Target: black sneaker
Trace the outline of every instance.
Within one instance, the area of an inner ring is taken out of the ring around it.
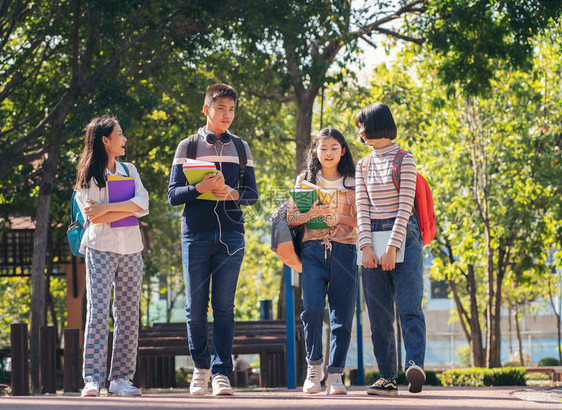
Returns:
[[[409,392],[414,393],[419,393],[422,391],[422,387],[426,379],[425,373],[421,367],[416,365],[413,361],[410,361],[410,367],[406,371],[405,375],[407,380],[409,383]]]
[[[398,392],[396,383],[396,379],[387,379],[381,377],[370,387],[367,390],[367,394],[372,395],[397,396]]]

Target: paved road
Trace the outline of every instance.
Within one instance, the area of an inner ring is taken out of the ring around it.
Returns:
[[[421,394],[411,394],[402,389],[397,397],[388,398],[367,396],[363,388],[353,387],[347,396],[330,397],[323,394],[306,395],[298,391],[289,391],[280,389],[270,390],[237,390],[234,396],[217,398],[212,396],[192,397],[184,390],[149,390],[139,398],[127,398],[103,395],[98,398],[83,399],[75,395],[69,396],[60,395],[20,397],[0,397],[0,408],[22,410],[40,409],[67,410],[73,409],[96,410],[103,408],[124,409],[129,408],[156,409],[160,410],[175,409],[283,409],[291,408],[300,409],[328,409],[332,408],[351,409],[468,409],[562,409],[562,388],[555,389],[532,387],[493,387],[489,388],[437,387],[426,387]]]

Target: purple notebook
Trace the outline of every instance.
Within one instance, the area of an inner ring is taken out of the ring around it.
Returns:
[[[109,203],[112,203],[125,201],[131,199],[135,196],[135,183],[134,179],[122,179],[118,180],[111,180],[107,181]],[[111,228],[119,227],[138,226],[138,218],[135,216],[129,216],[122,219],[109,223]]]

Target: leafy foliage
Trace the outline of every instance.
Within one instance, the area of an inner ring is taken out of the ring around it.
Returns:
[[[439,76],[448,84],[458,83],[471,95],[493,90],[494,85],[491,81],[501,78],[497,75],[496,66],[498,60],[507,61],[513,67],[529,66],[533,51],[533,38],[559,17],[562,10],[562,4],[556,0],[521,0],[516,2],[509,0],[492,1],[488,0],[433,0],[426,3],[427,10],[420,25],[427,36],[430,47],[441,55],[439,63]]]
[[[28,323],[28,317],[30,310],[30,277],[0,277],[0,294],[3,296],[0,299],[0,348],[9,347],[10,343],[10,325],[13,323]],[[66,309],[66,279],[58,277],[52,277],[50,280],[50,291],[53,301],[56,314],[56,320],[59,322],[57,328],[59,332],[58,338],[60,339],[65,327]],[[54,325],[53,318],[49,315],[47,325]]]
[[[483,368],[478,368],[451,370],[443,372],[440,377],[441,381],[444,386],[469,386],[473,387],[494,386],[526,386],[525,368],[521,367],[513,368],[505,367],[503,368],[493,368],[489,369]]]
[[[540,359],[538,363],[537,362],[537,366],[542,367],[555,366],[559,366],[560,364],[559,360],[554,358],[549,357],[545,357],[545,358]]]

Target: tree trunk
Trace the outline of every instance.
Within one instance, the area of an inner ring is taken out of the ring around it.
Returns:
[[[557,326],[557,334],[559,362],[562,366],[562,350],[561,346],[562,340],[561,317],[562,303],[562,293],[560,290],[558,293],[558,306],[555,306],[554,301],[554,293],[552,283],[552,278],[556,271],[555,270],[554,266],[552,266],[551,271],[551,275],[548,276],[548,286],[549,300],[554,313],[556,318]]]
[[[486,263],[487,281],[486,316],[486,348],[485,361],[486,367],[493,367],[499,360],[495,347],[499,338],[496,338],[497,334],[497,330],[495,326],[496,316],[499,323],[500,311],[494,312],[495,298],[497,292],[494,288],[495,283],[494,276],[494,249],[492,246],[492,237],[489,218],[489,211],[488,196],[489,192],[488,177],[487,155],[484,145],[484,139],[482,133],[482,126],[478,111],[473,101],[467,98],[464,105],[465,121],[470,133],[471,161],[473,175],[472,176],[472,189],[474,198],[484,230],[487,258]]]
[[[486,312],[486,367],[489,368],[494,367],[495,358],[494,354],[495,334],[495,316],[493,308],[495,304],[494,280],[493,259],[493,249],[491,245],[491,237],[489,228],[485,226],[486,249],[488,254],[486,263],[487,273],[487,285],[488,287],[486,305],[487,305]]]
[[[472,265],[467,265],[467,274],[463,274],[466,278],[466,291],[469,296],[470,310],[470,314],[465,310],[459,295],[456,282],[452,280],[448,280],[451,289],[462,329],[470,348],[471,361],[471,365],[477,367],[483,367],[485,363],[485,352],[482,343],[482,332],[480,327],[477,300],[475,280],[474,269]],[[449,257],[453,260],[451,249]]]
[[[470,347],[471,349],[471,362],[474,367],[483,367],[485,363],[485,352],[483,347],[482,332],[479,320],[478,301],[476,290],[475,272],[473,265],[467,265],[467,287],[470,297],[470,309],[471,313],[469,327],[470,325],[471,339]]]
[[[509,311],[508,322],[508,334],[509,346],[509,350],[510,356],[513,352],[512,341],[512,320],[511,316],[512,312],[512,310],[511,307]]]
[[[34,231],[32,273],[30,332],[30,363],[31,391],[36,394],[40,391],[39,368],[39,328],[45,325],[45,275],[47,244],[49,225],[49,214],[53,179],[56,175],[60,144],[61,126],[53,126],[50,137],[50,144],[48,155],[43,164],[43,172],[40,184],[36,214],[36,226]]]
[[[487,367],[501,367],[501,316],[502,294],[503,280],[505,276],[505,272],[510,258],[510,252],[509,247],[501,246],[498,251],[497,264],[495,275],[492,272],[492,278],[495,278],[495,283],[492,302],[493,302],[493,306],[489,304],[488,309],[492,312],[490,315],[491,319],[490,326],[490,344],[487,345],[488,359]],[[492,263],[494,261],[488,261],[488,263]],[[489,249],[491,252],[491,245]]]
[[[315,87],[310,89],[299,98],[297,98],[296,127],[296,133],[295,137],[296,141],[296,173],[298,173],[304,169],[306,160],[307,150],[311,140],[312,112],[314,101],[319,87]]]
[[[561,318],[559,312],[558,314],[554,313],[557,319],[557,338],[558,342],[557,346],[558,346],[559,362],[562,366],[562,355],[561,336],[561,330],[562,332],[561,325]]]
[[[518,343],[519,358],[521,366],[525,366],[523,352],[521,335],[519,323],[518,308],[516,303],[514,306],[514,318],[515,322],[516,332]]]

